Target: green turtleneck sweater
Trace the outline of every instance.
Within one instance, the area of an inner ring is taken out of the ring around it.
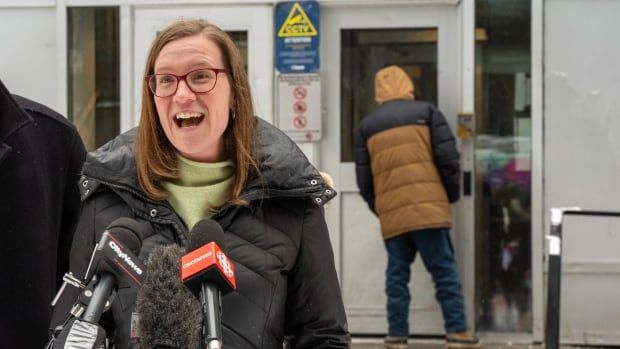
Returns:
[[[162,181],[162,186],[169,194],[168,201],[172,207],[185,223],[190,230],[199,220],[212,217],[215,214],[208,207],[216,207],[221,205],[229,199],[230,193],[229,191],[233,183],[234,177],[234,163],[230,160],[214,163],[204,163],[193,161],[177,155],[177,160],[179,177],[173,181]]]

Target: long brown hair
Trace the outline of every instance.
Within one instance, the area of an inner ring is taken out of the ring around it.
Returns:
[[[204,20],[177,20],[158,34],[151,47],[147,59],[144,77],[154,73],[155,60],[165,45],[175,40],[200,34],[214,42],[221,51],[223,61],[229,75],[234,102],[231,106],[231,113],[228,126],[224,133],[224,143],[226,154],[235,162],[235,177],[230,194],[230,199],[224,204],[243,205],[248,203],[240,197],[246,185],[253,174],[258,175],[258,168],[255,156],[255,121],[250,91],[244,62],[238,49],[228,34],[216,26]],[[153,95],[145,78],[142,89],[142,108],[135,149],[138,176],[141,187],[149,198],[159,201],[167,199],[167,193],[158,183],[163,180],[172,180],[178,177],[176,150],[167,138],[160,124]]]

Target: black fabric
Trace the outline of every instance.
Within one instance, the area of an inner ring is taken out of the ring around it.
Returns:
[[[359,127],[354,136],[354,143],[353,156],[355,164],[356,176],[357,184],[360,190],[360,194],[372,212],[377,215],[375,207],[375,199],[373,178],[371,168],[371,160],[366,145],[367,139],[370,137],[363,134],[364,130]]]
[[[430,123],[431,133],[431,142],[433,153],[433,158],[439,172],[450,203],[456,202],[460,197],[460,167],[459,160],[460,156],[455,147],[455,139],[449,126],[443,114],[436,107],[431,107]]]
[[[0,256],[0,283],[0,335],[2,348],[42,348],[47,340],[47,332],[52,310],[50,303],[68,266],[69,250],[80,208],[80,197],[78,187],[79,173],[86,154],[83,144],[73,125],[62,116],[48,108],[22,97],[10,95],[6,87],[0,81],[0,245],[2,249]]]
[[[286,336],[291,348],[345,348],[349,346],[349,335],[322,205],[335,195],[334,190],[326,185],[319,173],[290,139],[267,122],[257,119],[257,129],[261,177],[251,180],[244,195],[252,203],[247,207],[224,207],[213,217],[225,231],[225,244],[236,270],[237,290],[222,297],[224,346],[228,348],[281,348]],[[82,189],[84,208],[71,252],[71,270],[80,277],[84,274],[94,244],[107,224],[118,217],[125,216],[136,219],[143,226],[144,240],[139,257],[144,261],[156,246],[174,243],[186,246],[188,229],[167,204],[147,199],[137,184],[133,149],[134,129],[89,155],[85,165]],[[119,296],[102,320],[105,328],[112,333],[119,349],[131,347],[138,340],[129,338],[130,322],[136,295],[119,289]],[[63,322],[76,297],[75,293],[65,295],[55,310],[52,325]]]
[[[458,201],[460,194],[460,169],[459,160],[460,156],[455,146],[456,141],[450,128],[443,114],[433,105],[427,102],[411,100],[392,100],[383,104],[377,109],[362,120],[360,126],[355,132],[353,157],[356,165],[356,176],[360,193],[372,211],[376,213],[374,206],[375,201],[370,158],[366,146],[368,139],[378,133],[392,128],[409,125],[424,125],[430,128],[431,142],[434,162],[438,170],[450,203]]]

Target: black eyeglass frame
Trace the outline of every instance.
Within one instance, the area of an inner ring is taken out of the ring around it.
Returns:
[[[175,74],[170,73],[158,74],[154,74],[148,75],[144,77],[151,92],[156,96],[162,98],[169,97],[175,94],[178,89],[179,83],[180,81],[184,81],[190,90],[194,93],[207,93],[214,89],[217,84],[219,73],[227,73],[227,69],[219,68],[201,68],[190,71],[185,74],[180,76]],[[215,82],[212,87],[208,90],[199,92],[194,90],[191,85],[187,80],[187,76],[197,71],[202,71],[207,70],[215,72]],[[158,76],[171,76],[175,77],[176,81],[176,85],[174,91],[168,95],[164,96],[157,95],[156,89],[151,82],[153,78],[155,78]]]

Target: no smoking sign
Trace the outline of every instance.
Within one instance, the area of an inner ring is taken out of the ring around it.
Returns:
[[[303,86],[296,86],[294,90],[294,95],[296,99],[302,99],[306,97],[307,95],[307,89]]]

